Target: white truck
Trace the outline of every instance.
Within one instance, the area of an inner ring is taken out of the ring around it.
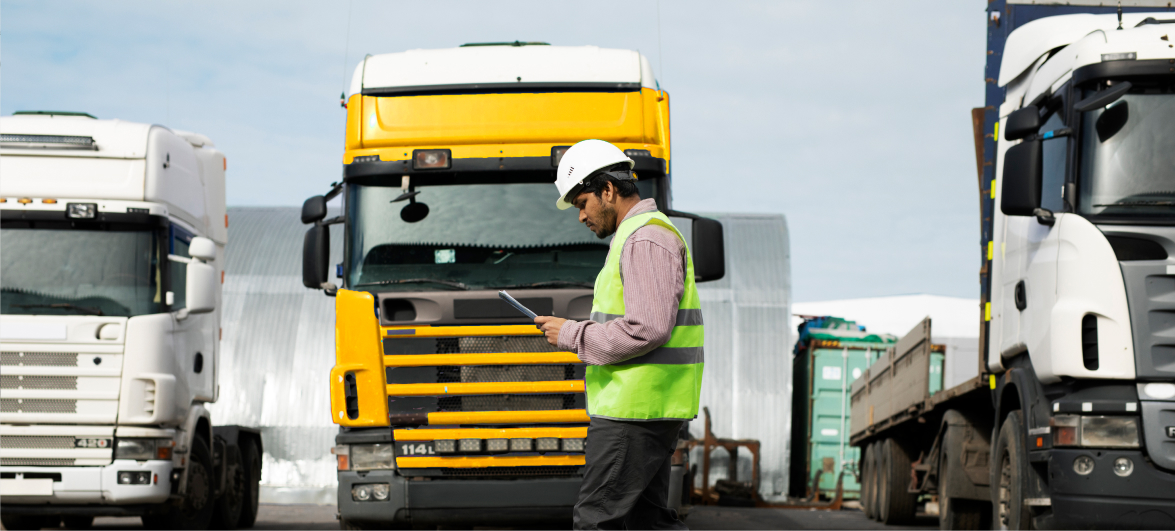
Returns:
[[[921,500],[930,513],[938,512],[942,528],[1175,528],[1175,13],[1168,2],[1124,2],[1124,8],[995,0],[988,5],[987,106],[973,111],[979,169],[982,240],[980,365],[975,378],[949,389],[928,389],[930,320],[915,328],[853,384],[851,442],[863,449],[863,506],[868,514],[887,523],[909,522]]]
[[[0,374],[0,519],[7,529],[90,526],[95,516],[141,516],[146,528],[250,527],[256,518],[262,449],[259,431],[239,426],[214,426],[206,404],[216,401],[224,254],[228,223],[225,204],[225,158],[207,137],[154,125],[97,119],[86,114],[33,111],[0,118],[0,210],[3,219],[0,233]]]

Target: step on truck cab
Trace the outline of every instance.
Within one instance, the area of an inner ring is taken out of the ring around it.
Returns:
[[[7,529],[88,526],[94,516],[141,516],[147,528],[249,527],[256,515],[261,443],[258,431],[238,426],[215,426],[205,404],[216,401],[219,354],[221,289],[227,233],[225,202],[225,156],[204,136],[155,125],[98,119],[83,113],[20,112],[0,119],[0,233],[0,285],[0,440],[0,516]]]
[[[515,42],[367,56],[356,69],[348,99],[343,179],[326,194],[306,200],[301,221],[314,224],[305,235],[304,284],[336,296],[336,364],[330,374],[331,417],[340,427],[334,452],[338,461],[338,507],[343,527],[569,521],[581,482],[588,417],[585,411],[583,365],[574,354],[551,347],[532,321],[497,298],[503,288],[538,314],[587,320],[592,304],[592,286],[610,247],[579,223],[575,212],[556,209],[555,169],[564,150],[580,140],[595,138],[614,143],[634,160],[641,197],[652,198],[692,236],[695,269],[702,281],[722,277],[721,224],[670,210],[669,96],[655,82],[648,60],[635,51]],[[336,266],[341,288],[328,280],[329,225],[344,224],[344,261]],[[672,501],[686,499],[684,451],[674,461]],[[341,214],[327,219],[326,201],[342,196]]]
[[[922,343],[929,335],[929,320],[914,330],[853,386],[853,442],[865,448],[866,508],[883,520],[900,521],[911,515],[916,500],[934,501],[944,528],[991,524],[998,528],[1170,528],[1175,525],[1175,280],[1175,12],[1169,2],[1122,2],[1122,6],[1052,5],[997,1],[988,4],[987,106],[973,111],[981,200],[981,362],[975,379],[930,397],[914,366],[927,363]]]

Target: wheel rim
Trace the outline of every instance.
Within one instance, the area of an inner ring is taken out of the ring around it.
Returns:
[[[1010,456],[1006,453],[1002,453],[1001,460],[1000,479],[998,493],[998,508],[1000,529],[1010,529],[1011,482],[1012,466]]]
[[[209,494],[209,484],[207,470],[202,464],[192,460],[190,463],[188,490],[184,509],[185,517],[191,517],[200,512],[205,508],[208,502]]]

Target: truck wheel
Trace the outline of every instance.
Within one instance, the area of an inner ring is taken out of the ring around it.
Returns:
[[[262,459],[256,444],[251,441],[242,446],[242,468],[245,473],[246,487],[243,492],[242,506],[236,528],[252,528],[258,515],[259,503],[259,485],[262,473]]]
[[[952,483],[954,479],[947,464],[950,457],[944,450],[938,466],[938,489],[940,530],[971,530],[984,529],[985,504],[976,500],[955,498],[953,494]]]
[[[880,510],[879,493],[881,462],[881,443],[875,442],[870,445],[869,457],[868,457],[870,469],[868,502],[871,508],[871,518],[876,521],[880,521]]]
[[[235,461],[237,465],[228,469],[228,476],[225,480],[225,489],[215,501],[213,515],[210,526],[213,529],[235,529],[240,519],[245,493],[248,487],[244,465],[239,446],[226,446],[224,458],[230,463]]]
[[[93,525],[94,516],[63,516],[62,518],[65,528],[78,530],[91,529]]]
[[[883,481],[879,483],[879,510],[882,523],[889,525],[907,524],[912,521],[915,511],[916,495],[907,492],[911,474],[911,461],[906,451],[897,440],[890,438],[884,441],[881,452],[884,463],[882,469]]]
[[[161,514],[142,516],[144,527],[150,529],[207,529],[212,519],[214,502],[212,498],[213,488],[212,461],[208,445],[204,438],[199,436],[194,439],[189,452],[186,493],[181,505]]]
[[[871,501],[872,487],[871,482],[874,471],[872,461],[874,454],[873,444],[869,444],[861,449],[861,453],[860,502],[863,513],[869,518],[873,518],[875,513],[873,504]]]
[[[36,515],[9,515],[0,515],[0,522],[6,530],[38,530],[44,527],[58,527],[58,519],[55,517]]]
[[[1032,519],[1029,507],[1022,502],[1028,494],[1027,473],[1027,454],[1021,434],[1023,429],[1022,415],[1021,411],[1012,411],[1000,428],[992,459],[993,522],[1000,529],[1031,529]]]

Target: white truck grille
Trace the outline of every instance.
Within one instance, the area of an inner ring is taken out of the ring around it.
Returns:
[[[52,458],[0,458],[0,466],[51,466],[56,467],[73,466],[78,462],[74,459]]]
[[[77,376],[36,376],[14,375],[0,375],[0,389],[38,389],[61,390],[77,390]]]
[[[0,353],[0,366],[43,366],[74,367],[78,366],[79,356],[77,352],[23,352],[5,351]]]
[[[40,413],[63,414],[72,414],[77,413],[77,400],[61,399],[25,399],[5,398],[0,400],[0,413]]]
[[[34,436],[12,435],[4,435],[0,437],[0,447],[7,448],[34,449],[70,449],[75,448],[77,438],[73,436]]]

